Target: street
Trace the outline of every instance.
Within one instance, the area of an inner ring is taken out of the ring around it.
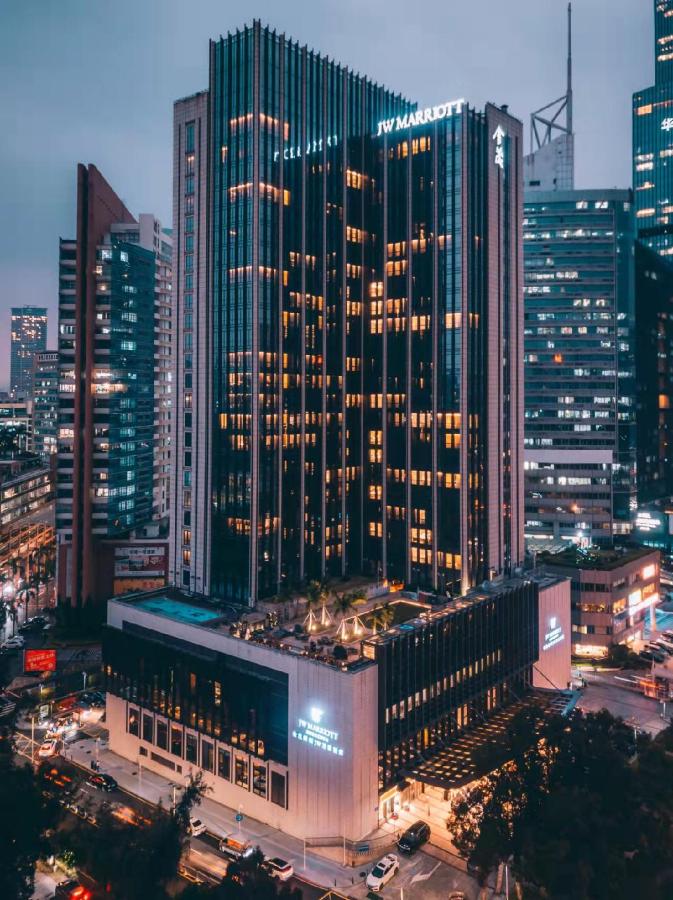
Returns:
[[[659,701],[645,697],[637,691],[627,686],[627,678],[636,674],[625,671],[601,671],[593,672],[586,668],[582,668],[581,673],[587,683],[587,687],[582,691],[577,707],[585,712],[596,712],[602,709],[606,709],[615,716],[619,716],[640,730],[655,735],[669,724],[669,718],[662,718],[662,705]]]
[[[363,883],[375,860],[353,868],[341,865],[340,861],[328,859],[305,847],[302,841],[244,815],[241,824],[235,821],[236,812],[215,803],[206,797],[194,814],[206,824],[208,831],[204,835],[190,840],[189,865],[219,879],[226,873],[226,862],[217,849],[218,838],[227,834],[233,834],[260,846],[266,856],[278,856],[294,864],[296,876],[290,882],[301,889],[306,900],[322,897],[326,889],[334,888],[352,898],[365,898],[369,892]],[[53,764],[81,780],[78,795],[96,809],[100,804],[117,801],[140,813],[147,810],[149,804],[161,802],[166,809],[170,809],[179,786],[164,778],[110,752],[107,748],[107,733],[103,724],[93,723],[84,726],[75,740],[66,744],[63,757],[55,757]],[[462,890],[469,900],[478,898],[478,884],[470,876],[422,850],[410,858],[400,855],[400,871],[378,896],[399,897],[400,888],[410,897],[421,896],[430,900],[445,900],[451,890]],[[93,760],[98,760],[101,770],[118,780],[119,790],[104,794],[85,783]],[[18,732],[18,747],[30,756],[30,730],[25,724]],[[49,879],[41,875],[35,897],[48,897]],[[35,728],[35,743],[42,742],[44,729]]]

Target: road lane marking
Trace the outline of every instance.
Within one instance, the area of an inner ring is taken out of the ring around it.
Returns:
[[[430,871],[426,873],[419,873],[415,874],[411,880],[410,884],[415,884],[415,883],[428,880],[441,865],[441,861],[438,861],[434,867]]]

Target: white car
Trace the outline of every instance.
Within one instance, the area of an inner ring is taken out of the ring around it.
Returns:
[[[285,860],[277,857],[264,859],[263,867],[271,877],[276,878],[281,881],[287,881],[293,876],[294,872],[293,865]]]
[[[198,836],[202,834],[206,831],[206,825],[199,819],[194,817],[190,817],[189,823],[188,832],[190,836],[194,837]]]
[[[375,892],[379,891],[392,879],[399,869],[399,860],[396,854],[389,854],[380,859],[366,878],[366,886],[371,890]]]
[[[45,759],[50,758],[58,754],[60,746],[60,741],[57,739],[51,739],[43,742],[38,751],[38,758]]]
[[[5,650],[14,649],[22,649],[25,645],[25,639],[20,635],[16,635],[7,640],[1,645],[1,649]]]

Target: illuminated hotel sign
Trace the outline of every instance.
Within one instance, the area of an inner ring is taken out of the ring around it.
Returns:
[[[654,516],[648,511],[639,511],[635,520],[635,525],[636,529],[646,532],[661,529],[663,525],[663,521],[661,518]]]
[[[338,745],[339,732],[326,728],[320,724],[324,715],[324,711],[318,707],[311,707],[309,720],[298,717],[296,727],[292,732],[293,738],[338,756],[344,756],[343,748]]]
[[[445,119],[461,113],[466,100],[460,99],[442,103],[435,106],[387,119],[379,121],[377,128],[376,136],[404,130],[415,126]]]
[[[302,145],[290,146],[286,146],[283,151],[283,160],[289,160],[310,155],[316,152],[321,152],[323,148],[323,139],[308,141],[305,149],[302,153]],[[338,146],[338,135],[329,135],[326,140],[326,147]],[[274,162],[278,161],[281,152],[277,150],[274,154]]]
[[[504,145],[503,143],[506,133],[499,123],[493,135],[493,139],[495,142],[495,154],[494,163],[502,169],[504,169]]]
[[[559,644],[564,640],[565,636],[556,616],[554,616],[549,618],[548,629],[544,636],[544,642],[542,648],[544,652]]]

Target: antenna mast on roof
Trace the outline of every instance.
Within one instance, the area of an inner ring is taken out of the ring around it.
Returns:
[[[567,11],[567,40],[568,44],[567,59],[567,80],[566,93],[562,96],[541,108],[531,114],[531,153],[551,142],[557,133],[572,135],[573,131],[572,114],[572,5],[569,1]]]

